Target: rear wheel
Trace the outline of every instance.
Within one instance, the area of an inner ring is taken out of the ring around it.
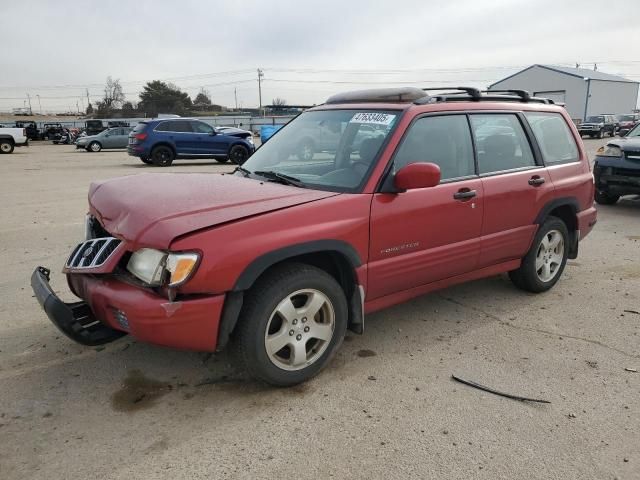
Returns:
[[[520,267],[516,270],[509,272],[510,279],[517,287],[527,291],[537,293],[547,291],[557,283],[564,269],[568,257],[569,233],[565,223],[557,217],[550,216],[540,227],[535,237],[531,248],[523,259]]]
[[[346,330],[348,310],[345,294],[335,279],[323,270],[304,264],[288,264],[276,268],[262,277],[248,293],[239,321],[238,338],[242,358],[248,372],[254,377],[276,386],[290,386],[306,381],[318,373],[333,356],[341,343]]]
[[[92,152],[96,153],[101,151],[102,147],[100,143],[96,141],[92,141],[88,146],[88,150]]]
[[[596,191],[595,194],[595,198],[596,202],[602,205],[610,205],[614,204],[619,200],[620,196],[612,194],[606,192]]]
[[[151,155],[152,163],[157,166],[161,166],[163,167],[171,165],[175,157],[174,153],[172,149],[166,146],[158,146],[153,149]]]
[[[14,144],[11,142],[7,140],[0,140],[0,153],[3,154],[9,154],[13,152],[14,150]]]

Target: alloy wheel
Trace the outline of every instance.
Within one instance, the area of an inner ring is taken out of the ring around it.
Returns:
[[[564,258],[565,248],[563,235],[557,230],[549,230],[543,237],[538,247],[535,264],[535,267],[538,278],[545,283],[553,280],[560,270]]]
[[[282,369],[291,371],[303,369],[320,359],[330,343],[335,329],[335,310],[329,298],[323,293],[314,289],[304,289],[293,292],[280,301],[271,315],[265,332],[264,343],[267,355],[272,363]]]

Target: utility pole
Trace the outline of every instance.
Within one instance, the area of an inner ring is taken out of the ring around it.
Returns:
[[[262,105],[261,86],[261,81],[263,76],[264,78],[264,74],[263,72],[259,67],[257,70],[258,75],[258,79],[259,99],[259,110],[262,111]]]
[[[86,89],[87,105],[87,109],[89,104],[90,104],[90,100],[88,88]]]
[[[30,115],[33,115],[31,106],[31,102],[29,93],[25,94],[27,95],[29,105],[29,109]]]
[[[39,94],[35,95],[37,96],[39,105],[39,112],[41,116],[42,114],[42,110],[41,105],[40,96]]]
[[[238,111],[238,106],[237,93],[237,89],[238,88],[234,87],[235,106],[235,110]]]

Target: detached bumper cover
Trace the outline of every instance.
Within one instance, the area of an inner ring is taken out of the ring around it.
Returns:
[[[110,328],[97,320],[86,302],[65,303],[57,297],[49,285],[50,271],[43,267],[37,267],[31,277],[31,285],[37,299],[51,321],[65,335],[80,344],[92,346],[113,342],[127,333]]]

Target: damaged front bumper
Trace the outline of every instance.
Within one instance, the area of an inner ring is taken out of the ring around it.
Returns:
[[[97,320],[86,302],[65,303],[57,297],[49,285],[50,271],[46,268],[41,266],[36,268],[31,277],[31,286],[38,301],[54,325],[69,338],[83,345],[92,346],[100,345],[112,342],[124,336],[126,332],[115,330]]]
[[[66,272],[71,291],[85,302],[64,303],[55,295],[49,284],[49,270],[39,266],[32,275],[31,282],[35,294],[51,321],[67,336],[83,345],[98,345],[116,340],[127,333],[140,341],[176,348],[200,351],[216,351],[218,331],[225,295],[191,295],[172,301],[153,292],[125,282],[112,275]]]

